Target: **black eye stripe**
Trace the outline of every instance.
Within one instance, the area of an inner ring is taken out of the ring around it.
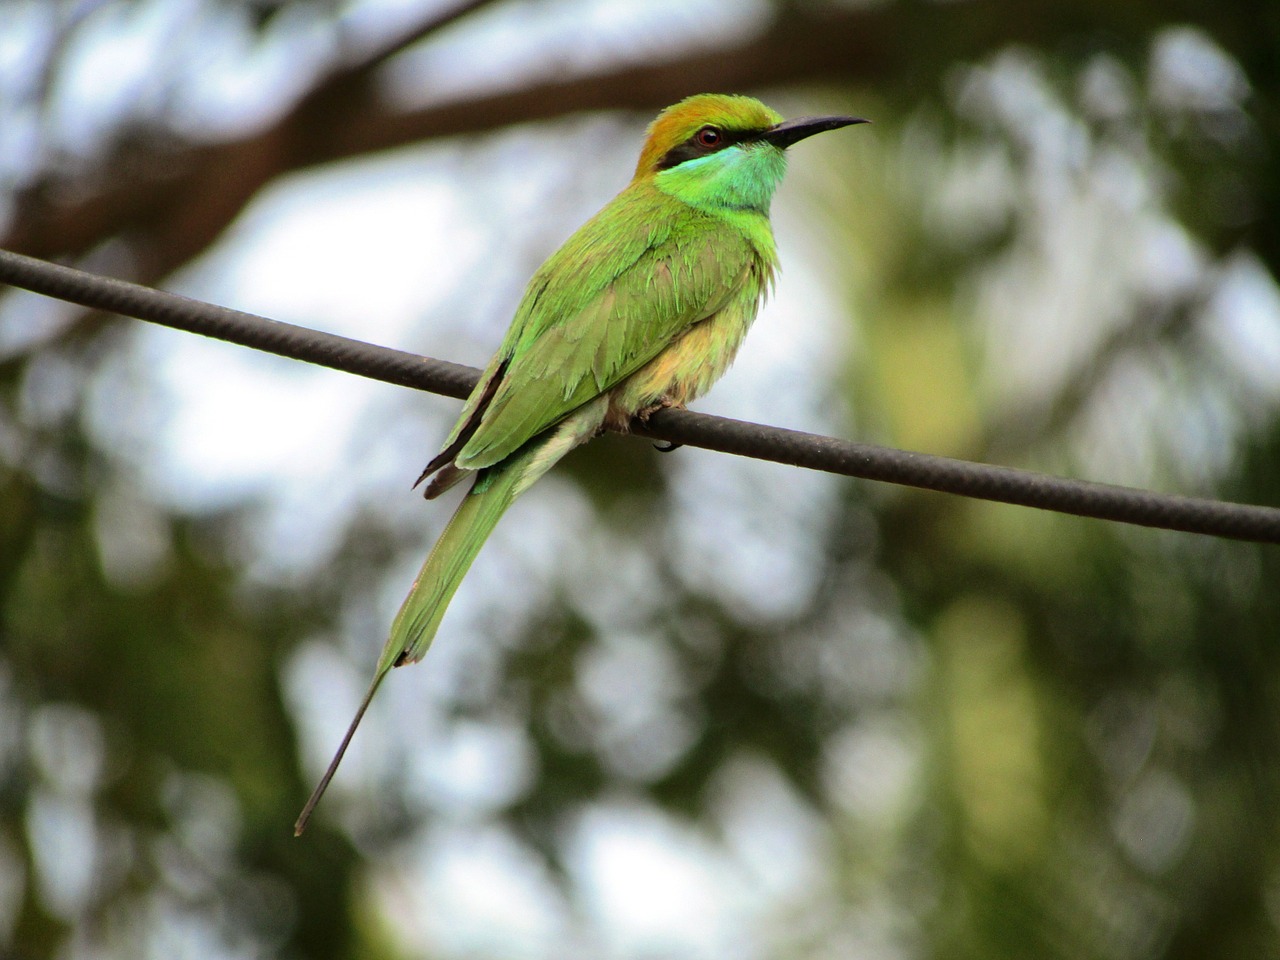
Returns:
[[[655,168],[659,171],[669,169],[689,160],[709,155],[736,144],[758,138],[765,130],[727,130],[717,127],[712,127],[719,135],[719,139],[714,145],[704,146],[698,142],[698,135],[707,127],[702,127],[686,140],[671,149],[661,159]]]

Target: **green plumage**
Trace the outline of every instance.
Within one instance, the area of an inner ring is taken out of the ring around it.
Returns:
[[[575,233],[533,276],[503,341],[462,410],[459,420],[421,479],[436,474],[426,492],[432,498],[470,473],[476,480],[426,560],[396,618],[368,692],[333,761],[295,826],[300,834],[381,681],[393,667],[420,660],[435,635],[450,599],[494,526],[515,498],[571,449],[607,427],[625,429],[630,420],[663,406],[684,404],[704,392],[728,368],[774,276],[776,256],[768,215],[769,202],[785,168],[784,147],[807,134],[857,121],[853,117],[783,122],[777,114],[751,98],[700,94],[666,110],[652,124],[633,180],[619,195]]]
[[[496,464],[529,439],[594,397],[608,391],[659,354],[691,326],[711,317],[736,296],[754,307],[762,292],[761,285],[772,274],[775,254],[767,216],[757,211],[705,211],[692,208],[645,181],[633,183],[575,234],[536,272],[503,342],[446,443],[446,449],[472,421],[489,380],[502,371],[500,384],[482,413],[479,426],[454,459],[458,467],[476,469]]]

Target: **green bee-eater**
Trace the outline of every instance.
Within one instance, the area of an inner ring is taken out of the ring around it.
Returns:
[[[514,500],[563,456],[604,429],[625,430],[633,418],[689,402],[706,391],[728,369],[772,282],[778,264],[769,218],[770,200],[785,170],[785,148],[811,135],[866,121],[851,116],[807,117],[788,121],[748,96],[695,95],[663,111],[651,125],[631,183],[544,263],[530,281],[503,342],[484,371],[439,454],[426,467],[418,482],[431,477],[424,496],[434,498],[468,475],[475,481],[427,558],[395,620],[366,695],[331,764],[295,824],[299,835],[336,769],[378,686],[392,668],[417,661],[425,654],[458,585],[500,517]]]

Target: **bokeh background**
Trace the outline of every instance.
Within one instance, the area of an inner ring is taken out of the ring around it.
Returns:
[[[425,663],[391,676],[305,839],[290,826],[358,701],[395,608],[451,506],[425,503],[407,487],[457,414],[457,403],[6,290],[0,298],[0,956],[22,958],[617,958],[1064,958],[1256,960],[1280,956],[1280,562],[1277,549],[1121,526],[863,483],[689,449],[661,457],[640,439],[606,437],[571,457],[512,510],[476,564]],[[659,108],[695,91],[751,92],[788,115],[854,111],[875,121],[800,144],[773,211],[785,272],[736,366],[698,409],[841,436],[1177,492],[1280,505],[1280,7],[1270,0],[882,0],[472,0],[6,0],[0,7],[0,246],[327,330],[479,366],[495,346],[535,265],[629,178],[646,123]]]

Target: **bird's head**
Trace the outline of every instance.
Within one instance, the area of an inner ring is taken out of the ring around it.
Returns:
[[[635,174],[637,180],[652,180],[661,190],[695,206],[767,210],[770,199],[785,170],[785,148],[813,134],[867,121],[849,116],[803,117],[788,121],[756,99],[736,95],[702,94],[689,97],[663,111],[650,125]]]

